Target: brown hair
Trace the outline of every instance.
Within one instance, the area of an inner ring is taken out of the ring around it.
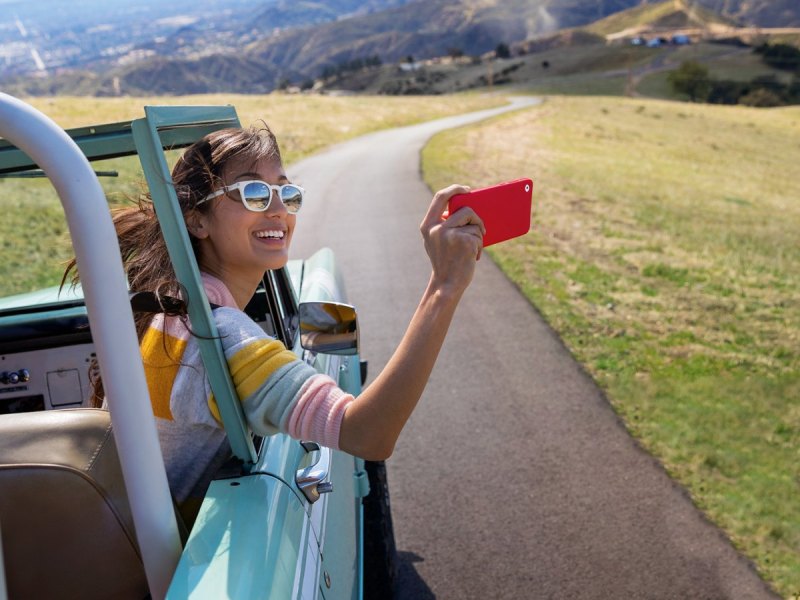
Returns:
[[[213,202],[200,202],[221,183],[225,168],[231,160],[250,160],[254,162],[265,159],[282,160],[275,135],[263,121],[259,127],[225,129],[212,132],[186,149],[173,168],[172,179],[185,222],[195,211],[204,214],[210,212]],[[114,209],[111,217],[117,233],[124,267],[131,292],[147,291],[166,296],[182,297],[181,287],[174,272],[151,198],[145,194],[136,201],[136,206]],[[91,405],[100,406],[104,395],[98,369],[93,364],[89,371],[92,388]],[[134,313],[134,319],[139,340],[141,340],[152,318],[150,313]],[[75,258],[67,264],[61,286],[70,278],[74,285],[79,281]],[[196,258],[201,260],[198,239],[189,235]]]

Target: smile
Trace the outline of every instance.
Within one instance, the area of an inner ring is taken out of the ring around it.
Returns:
[[[281,230],[265,230],[263,231],[258,231],[254,233],[254,237],[260,238],[283,239],[285,235],[285,232]]]

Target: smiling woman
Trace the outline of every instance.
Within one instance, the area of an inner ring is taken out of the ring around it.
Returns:
[[[305,191],[288,180],[274,133],[265,125],[261,128],[216,130],[188,148],[177,161],[172,174],[173,185],[209,301],[235,389],[250,428],[261,437],[281,432],[370,460],[386,459],[423,391],[460,298],[471,281],[485,230],[481,221],[469,207],[442,218],[450,196],[469,190],[454,185],[436,194],[420,227],[433,269],[428,287],[391,361],[366,391],[355,397],[343,391],[331,377],[321,374],[270,336],[243,311],[268,271],[281,269],[288,263],[289,249]],[[213,475],[231,454],[219,409],[206,375],[199,344],[186,315],[167,309],[157,314],[137,313],[136,325],[170,488],[187,522],[191,523]],[[153,293],[159,298],[183,296],[151,199],[145,196],[136,206],[114,210],[114,221],[131,292]],[[103,405],[103,384],[95,373],[92,403]],[[74,270],[74,263],[68,267],[65,278]]]

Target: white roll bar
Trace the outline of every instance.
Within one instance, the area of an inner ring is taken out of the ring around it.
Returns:
[[[7,589],[5,575],[3,554],[2,539],[2,532],[0,529],[0,600],[8,600]]]
[[[49,118],[23,102],[0,92],[0,135],[22,150],[42,168],[56,189],[64,207],[76,257],[93,337],[114,428],[116,442],[151,596],[157,600],[165,597],[182,549],[150,402],[117,239],[103,190],[88,161],[73,140]]]

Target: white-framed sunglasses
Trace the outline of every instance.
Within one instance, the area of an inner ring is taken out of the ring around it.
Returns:
[[[305,192],[303,188],[293,184],[273,185],[260,180],[244,180],[227,186],[206,196],[198,204],[203,203],[234,190],[238,191],[242,203],[247,210],[255,212],[263,212],[269,208],[274,191],[289,213],[295,214],[300,210]]]

